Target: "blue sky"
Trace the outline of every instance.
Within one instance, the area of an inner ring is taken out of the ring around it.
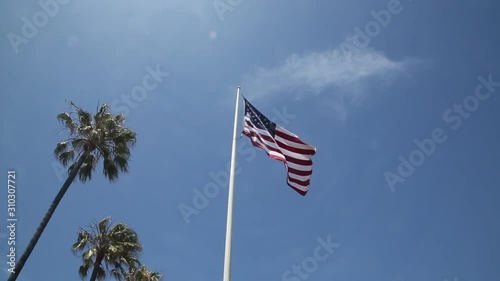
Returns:
[[[236,85],[260,111],[317,148],[309,193],[304,198],[286,186],[283,163],[267,158],[262,150],[252,148],[245,137],[238,141],[238,173],[236,177],[233,234],[233,280],[444,281],[499,280],[500,242],[498,174],[500,153],[498,127],[500,99],[500,41],[497,33],[499,4],[495,1],[389,1],[385,0],[319,1],[201,1],[96,1],[60,0],[48,8],[51,14],[44,19],[44,11],[38,1],[5,1],[0,4],[1,112],[0,164],[2,171],[17,170],[17,256],[22,252],[64,180],[52,154],[55,144],[64,139],[55,115],[69,109],[64,100],[71,100],[89,110],[106,101],[116,113],[126,113],[128,126],[139,134],[128,172],[116,183],[108,183],[98,170],[90,183],[74,183],[59,206],[18,280],[78,280],[79,259],[69,252],[78,227],[109,215],[135,229],[144,245],[143,263],[165,275],[167,280],[222,280],[228,187],[222,183],[218,193],[186,220],[179,207],[193,205],[194,194],[215,181],[210,175],[226,172],[230,156]],[[323,260],[314,255],[320,239],[333,241],[338,246]],[[3,228],[0,245],[3,271],[7,270],[7,230]],[[3,187],[1,193],[2,217],[6,218],[7,189]],[[23,16],[32,24],[34,15],[39,25],[35,31],[24,27]],[[138,99],[131,97],[146,81],[149,89]],[[414,142],[427,139],[427,155]],[[418,163],[410,175],[402,161]],[[304,266],[311,272],[293,273],[293,265]],[[372,13],[391,14],[376,23]],[[155,70],[157,80],[148,79]]]

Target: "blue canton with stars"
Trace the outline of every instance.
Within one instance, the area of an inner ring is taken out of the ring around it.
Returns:
[[[271,135],[274,139],[276,124],[272,122],[266,117],[261,113],[252,105],[245,99],[244,98],[245,104],[245,116],[249,117],[254,126],[260,129],[266,129]]]

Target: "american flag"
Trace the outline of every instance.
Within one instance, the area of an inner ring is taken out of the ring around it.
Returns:
[[[264,150],[270,158],[282,161],[285,165],[287,172],[287,184],[304,197],[307,193],[309,188],[313,164],[311,158],[316,152],[316,148],[300,140],[298,136],[271,121],[260,112],[244,98],[245,104],[244,127],[242,134],[249,137],[253,145]]]

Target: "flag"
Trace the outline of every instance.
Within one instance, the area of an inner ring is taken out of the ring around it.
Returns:
[[[287,184],[304,197],[307,193],[309,188],[313,165],[311,158],[316,152],[316,148],[303,142],[298,136],[271,121],[261,113],[251,104],[244,98],[245,104],[244,127],[242,134],[249,138],[254,146],[263,149],[269,157],[283,162],[287,171]]]

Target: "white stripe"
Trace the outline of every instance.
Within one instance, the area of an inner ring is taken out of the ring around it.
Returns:
[[[262,130],[252,126],[247,126],[247,128],[251,131],[263,136],[266,136],[272,139],[273,139],[271,135],[266,130]]]
[[[268,136],[269,137],[275,140],[278,144],[278,146],[280,142],[288,146],[300,149],[308,150],[312,151],[310,152],[316,151],[315,147],[308,145],[306,145],[299,143],[287,140],[279,136],[275,135],[274,138],[271,135],[267,130],[260,129],[256,127],[250,121],[251,127],[249,127],[254,129],[253,131],[259,134]],[[280,130],[288,134],[293,137],[297,137],[298,138],[297,136],[283,129]],[[272,146],[277,149],[281,148],[283,150],[281,147],[280,147]],[[245,124],[245,128],[250,126]]]
[[[272,139],[273,139],[267,130],[266,131],[253,127],[247,126],[249,132],[255,133],[262,136],[263,135],[267,136]],[[277,143],[268,141],[263,138],[262,137],[262,141],[263,141],[271,147],[277,150],[281,150]]]
[[[244,126],[247,127],[248,127],[252,128],[256,130],[261,134],[268,136],[272,138],[271,134],[269,133],[270,132],[264,129],[260,129],[255,126],[249,119],[246,119],[247,122],[244,123]]]
[[[249,124],[245,123],[245,126],[248,127],[255,128],[253,129],[257,130],[260,134],[265,135],[271,138],[273,137],[271,135],[267,129],[262,129],[258,128],[249,120],[247,120]]]
[[[258,139],[260,143],[264,143],[264,144],[268,145],[268,146],[280,151],[282,150],[276,143],[272,142],[270,142],[262,138],[262,140],[256,136],[252,136],[252,138],[256,138]],[[260,135],[253,129],[249,130],[250,133],[257,133],[255,134]]]
[[[267,154],[269,154],[278,157],[283,161],[286,161],[286,159],[284,155],[280,153],[270,150],[264,145],[263,145],[262,141],[261,141],[255,137],[252,137],[252,140],[255,142],[264,146],[263,150],[265,150]]]
[[[282,127],[283,126],[278,125],[277,124],[275,129],[280,131],[284,133],[293,137],[301,139],[298,136]]]
[[[308,186],[306,187],[305,187],[293,182],[291,182],[288,180],[287,179],[288,184],[289,184],[295,188],[305,192],[308,190]]]
[[[292,178],[302,181],[305,181],[310,180],[311,176],[312,175],[306,176],[301,176],[293,173],[289,173],[289,177]]]
[[[305,171],[312,171],[312,165],[301,165],[290,162],[287,162],[287,165],[292,168],[296,170]]]
[[[306,150],[314,150],[315,152],[315,148],[309,145],[306,145],[299,143],[287,140],[277,135],[275,135],[275,140],[278,142],[284,143],[285,145],[296,148]]]
[[[280,153],[274,152],[276,151],[270,151],[269,154],[280,158],[282,161],[286,161],[286,158]]]
[[[279,149],[281,150],[283,154],[292,158],[299,159],[297,160],[302,160],[306,161],[311,160],[311,159],[310,155],[305,155],[296,153],[283,148]]]
[[[305,160],[303,161],[311,160],[311,155],[309,155],[299,154],[286,149],[278,145],[281,143],[278,143],[270,142],[264,139],[263,138],[261,142],[263,142],[269,146],[280,151],[285,155],[299,160]],[[259,134],[260,130],[256,128],[249,129],[250,132],[253,132]],[[265,133],[269,134],[266,130]],[[269,137],[271,137],[270,134]]]

